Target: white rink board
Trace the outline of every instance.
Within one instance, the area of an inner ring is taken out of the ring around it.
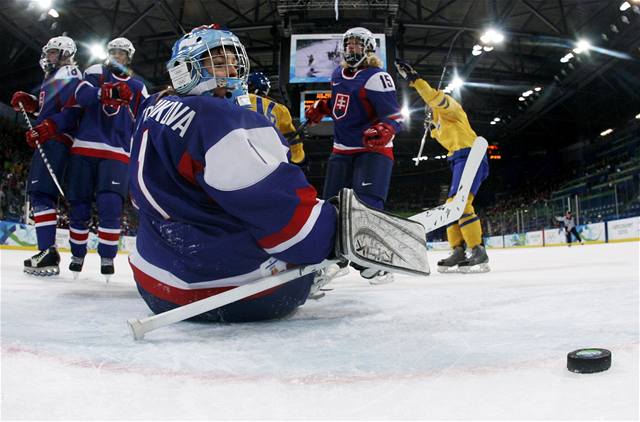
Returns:
[[[608,238],[610,240],[640,239],[640,217],[633,217],[624,219],[607,222]]]
[[[371,286],[354,272],[333,282],[323,300],[307,302],[297,313],[281,321],[247,324],[208,324],[184,322],[149,333],[143,342],[132,341],[124,320],[150,315],[134,286],[126,254],[116,257],[116,275],[107,286],[99,277],[98,255],[90,254],[78,281],[68,273],[69,253],[62,253],[62,276],[42,279],[22,275],[21,263],[30,251],[0,250],[2,327],[2,415],[3,419],[91,420],[304,419],[573,420],[638,420],[639,242],[627,242],[569,247],[490,249],[490,273],[466,275],[433,273],[430,277],[398,276],[392,285]],[[605,347],[613,351],[613,368],[601,374],[581,375],[566,371],[566,353],[583,347]],[[449,252],[429,252],[431,268]]]

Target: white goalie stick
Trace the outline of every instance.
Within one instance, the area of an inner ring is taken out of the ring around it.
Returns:
[[[486,140],[482,137],[477,137],[475,140],[467,158],[457,190],[453,200],[444,204],[415,215],[408,219],[421,223],[425,229],[426,234],[459,219],[463,213],[470,190],[478,169],[485,155],[488,144]]]
[[[131,330],[134,339],[139,340],[144,338],[145,333],[170,325],[221,307],[301,277],[323,269],[336,262],[336,260],[326,260],[317,264],[298,267],[239,286],[221,293],[171,310],[166,312],[142,319],[129,319],[127,322]]]
[[[324,269],[338,260],[326,260],[317,264],[298,267],[270,276],[262,278],[224,292],[174,309],[169,311],[142,319],[131,319],[127,321],[134,339],[138,340],[143,339],[146,333],[173,324],[229,304],[280,285],[300,277]],[[454,200],[409,218],[420,223],[425,227],[425,234],[459,219],[462,214],[473,180],[487,148],[487,141],[479,136],[475,141],[467,160]]]
[[[35,141],[36,146],[43,161],[59,192],[63,199],[65,199],[65,196],[60,184],[38,140]],[[21,101],[18,104],[21,110],[25,120],[30,130],[33,131],[34,129],[29,118],[27,113]]]

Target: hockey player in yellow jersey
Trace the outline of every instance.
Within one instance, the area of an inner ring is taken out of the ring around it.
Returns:
[[[400,76],[409,82],[409,85],[415,89],[426,103],[432,118],[430,124],[432,137],[438,141],[448,152],[448,160],[452,173],[452,180],[447,201],[451,201],[455,195],[466,160],[472,145],[477,136],[471,127],[466,114],[459,103],[443,91],[434,89],[407,63],[401,60],[396,60],[396,67]],[[461,272],[489,272],[488,257],[482,242],[482,230],[480,221],[474,210],[473,201],[483,180],[489,175],[488,159],[485,155],[474,180],[461,218],[447,227],[447,238],[453,252],[449,257],[438,262],[438,272],[452,272],[457,270]],[[465,245],[471,251],[469,257],[465,256]]]
[[[267,117],[276,127],[285,138],[290,137],[296,130],[293,124],[291,115],[287,107],[268,97],[270,86],[270,80],[261,72],[254,72],[249,75],[248,81],[249,95],[251,103],[251,109]],[[291,143],[291,162],[299,166],[304,167],[307,162],[301,139],[297,136],[294,140],[289,139]]]

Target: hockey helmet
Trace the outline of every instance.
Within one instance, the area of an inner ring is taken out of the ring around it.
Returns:
[[[112,52],[110,51],[116,49],[125,51],[128,55],[129,61],[131,62],[135,53],[135,49],[131,41],[124,37],[120,37],[112,40],[108,43],[107,48],[107,52]]]
[[[220,29],[219,25],[209,25],[196,28],[176,41],[173,47],[171,59],[166,64],[173,86],[178,94],[187,95],[211,95],[212,90],[219,87],[226,87],[228,91],[226,97],[231,100],[246,94],[246,87],[249,71],[249,59],[244,47],[237,37],[232,32]],[[227,76],[216,76],[207,69],[207,64],[211,64],[215,70],[222,70]],[[232,65],[226,63],[232,56],[236,62]],[[230,67],[235,70],[234,75],[229,72]]]
[[[64,36],[58,36],[50,39],[43,47],[41,57],[39,63],[44,72],[48,73],[57,68],[62,61],[73,58],[77,50],[75,42],[71,38]],[[47,53],[52,50],[58,50],[58,55],[55,61],[52,61]]]
[[[357,67],[365,60],[367,53],[375,52],[376,45],[376,41],[372,33],[368,29],[361,27],[355,27],[346,31],[343,35],[342,39],[343,43],[342,55],[344,60],[349,67]],[[359,52],[348,51],[349,40],[356,39],[361,44],[361,51]]]
[[[260,72],[253,72],[249,74],[248,80],[249,92],[266,96],[268,95],[270,88],[270,82],[268,78],[264,73]]]

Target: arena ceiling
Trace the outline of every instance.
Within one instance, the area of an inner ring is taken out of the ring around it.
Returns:
[[[288,0],[55,0],[45,9],[40,8],[42,1],[8,0],[0,12],[0,50],[5,64],[1,70],[0,100],[7,103],[13,91],[37,88],[42,76],[38,63],[41,48],[51,36],[66,34],[79,43],[78,61],[83,68],[90,63],[89,45],[119,36],[130,38],[137,49],[133,68],[152,90],[169,82],[164,67],[174,40],[185,31],[205,23],[218,22],[233,30],[246,45],[253,68],[273,76],[275,90],[286,98],[292,90],[283,83],[287,75],[281,73],[280,47],[287,45],[289,34],[341,32],[352,26],[365,26],[373,31],[387,33],[388,55],[406,58],[432,85],[438,85],[446,63],[443,88],[457,73],[466,83],[457,93],[477,132],[507,147],[535,150],[559,148],[582,138],[592,138],[606,128],[622,124],[640,112],[640,1],[629,0],[629,7],[621,11],[622,0]],[[423,113],[419,109],[413,116],[411,130],[399,143],[400,152],[415,154],[417,139],[421,138]],[[474,45],[482,45],[480,37],[490,26],[501,30],[506,38],[491,51],[473,54]],[[560,59],[572,51],[579,39],[589,40],[593,48],[562,63]],[[422,108],[416,94],[400,82],[403,99],[417,109]],[[521,94],[536,87],[542,88],[520,101]],[[54,7],[59,17],[46,13]],[[501,120],[491,125],[497,116]]]

